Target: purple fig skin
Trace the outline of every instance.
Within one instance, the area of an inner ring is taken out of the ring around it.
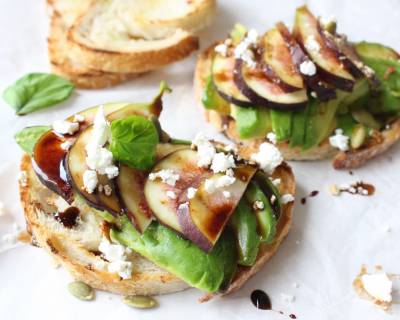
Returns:
[[[213,248],[213,244],[203,235],[193,222],[190,214],[190,210],[189,205],[183,206],[178,207],[177,212],[179,224],[180,224],[182,229],[182,233],[184,237],[191,241],[204,251],[209,252]]]
[[[297,69],[300,73],[304,80],[306,84],[311,90],[315,92],[318,98],[322,101],[326,101],[331,100],[336,98],[336,94],[335,89],[326,85],[323,80],[320,76],[318,72],[312,76],[305,75],[300,72],[300,65],[305,61],[311,61],[308,56],[297,41],[296,41],[287,28],[281,21],[275,25],[279,31],[284,39],[287,45],[290,50],[293,62]]]
[[[241,59],[236,59],[234,73],[234,81],[236,85],[246,97],[253,101],[253,105],[266,107],[277,110],[298,110],[302,109],[306,107],[308,102],[307,100],[299,103],[289,104],[283,104],[268,100],[263,97],[259,95],[247,85],[242,73],[242,71],[244,64]]]

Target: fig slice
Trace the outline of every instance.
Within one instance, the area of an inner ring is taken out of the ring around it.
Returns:
[[[337,98],[336,97],[335,89],[331,87],[322,80],[318,73],[311,75],[305,75],[300,72],[300,65],[304,62],[310,62],[311,60],[283,23],[279,21],[276,25],[277,30],[279,31],[287,46],[289,48],[293,63],[299,73],[302,77],[307,86],[310,90],[314,91],[317,97],[322,101],[326,101]]]
[[[178,174],[179,178],[173,186],[163,182],[158,178],[153,180],[147,179],[144,189],[145,196],[150,208],[158,220],[181,234],[205,251],[210,251],[216,242],[246,189],[248,183],[256,171],[253,167],[245,165],[239,165],[234,169],[235,183],[223,188],[218,188],[212,193],[208,193],[205,189],[205,179],[215,180],[220,178],[224,174],[214,174],[210,169],[197,167],[198,155],[196,151],[189,149],[183,149],[172,153],[164,158],[151,170],[154,174],[162,170],[172,170],[173,174]],[[188,199],[188,187],[197,189],[193,198]],[[230,197],[225,197],[223,191],[230,192]],[[173,193],[172,199],[166,192]]]
[[[268,107],[272,109],[283,110],[298,110],[307,106],[308,98],[306,89],[301,89],[294,91],[287,92],[278,84],[270,78],[258,67],[252,68],[238,58],[236,61],[234,77],[235,83],[245,96],[247,96],[256,105]]]
[[[242,107],[251,107],[255,104],[245,96],[242,92],[236,85],[234,80],[235,64],[235,60],[234,56],[224,57],[218,54],[215,54],[213,59],[212,66],[212,80],[215,87],[220,96],[229,102]]]
[[[355,81],[354,77],[348,71],[341,60],[342,54],[327,42],[327,38],[322,35],[317,18],[310,12],[306,6],[302,6],[296,10],[295,22],[293,31],[294,36],[310,57],[312,61],[316,64],[320,76],[328,83],[338,89],[351,92],[353,88]]]

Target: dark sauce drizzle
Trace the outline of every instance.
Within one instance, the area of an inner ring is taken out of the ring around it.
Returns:
[[[256,289],[251,293],[250,298],[253,304],[257,309],[274,311],[282,315],[286,314],[282,311],[276,311],[272,309],[272,305],[271,300],[267,293],[262,290],[258,289]],[[297,319],[297,316],[294,314],[288,314],[289,318],[293,319]]]
[[[315,190],[311,192],[308,196],[301,198],[301,204],[304,204],[302,205],[306,204],[307,197],[314,197],[318,195],[319,193],[319,191],[317,190]]]
[[[61,223],[64,227],[68,228],[72,228],[76,226],[77,222],[77,218],[79,217],[80,211],[77,207],[71,206],[64,211],[62,212],[56,212],[54,216],[57,221]]]

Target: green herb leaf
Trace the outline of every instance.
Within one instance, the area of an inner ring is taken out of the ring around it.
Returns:
[[[27,153],[31,155],[33,153],[34,147],[36,143],[43,134],[51,129],[51,127],[47,126],[34,126],[30,127],[27,127],[16,133],[14,137],[18,145]]]
[[[111,133],[112,137],[109,149],[113,153],[113,158],[134,168],[143,170],[150,169],[154,164],[156,153],[156,147],[159,141],[157,129],[153,122],[141,116],[130,116],[120,120],[116,120],[111,123]]]
[[[18,115],[23,115],[54,105],[67,99],[71,94],[74,88],[73,84],[61,77],[53,74],[41,73],[30,73],[21,78],[3,92],[3,98],[9,105],[15,109]]]

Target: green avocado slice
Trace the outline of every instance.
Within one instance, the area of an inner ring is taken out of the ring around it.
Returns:
[[[289,139],[291,135],[292,129],[292,121],[293,111],[289,111],[271,110],[271,120],[273,132],[275,133],[278,141],[284,141]]]
[[[233,233],[227,228],[210,253],[206,253],[191,242],[185,239],[170,229],[154,221],[150,224],[143,234],[140,234],[134,227],[126,216],[121,217],[121,229],[111,229],[110,234],[112,239],[130,248],[141,255],[180,278],[191,286],[209,292],[215,292],[229,284],[236,270],[237,260],[237,253]]]
[[[241,139],[264,138],[267,133],[271,131],[271,123],[270,110],[266,108],[258,107],[240,107],[236,105],[231,104],[232,115],[236,121],[236,125],[238,133]]]
[[[248,266],[252,266],[256,260],[259,248],[260,241],[260,237],[257,231],[257,219],[254,210],[246,200],[242,199],[239,203],[230,221],[230,225],[231,225],[236,235],[237,246],[239,259],[238,262],[239,265]]]

